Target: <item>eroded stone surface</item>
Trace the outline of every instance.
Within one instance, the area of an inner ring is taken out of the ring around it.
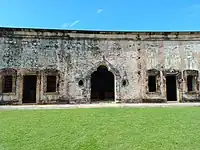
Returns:
[[[90,79],[91,73],[95,71],[101,65],[106,65],[110,71],[115,75],[115,101],[128,102],[166,102],[165,72],[172,73],[174,70],[179,73],[177,77],[178,101],[199,101],[199,96],[198,91],[194,94],[189,94],[186,92],[185,81],[183,74],[183,70],[194,70],[198,71],[200,67],[199,63],[200,57],[200,32],[170,33],[153,32],[149,33],[145,32],[138,33],[134,32],[108,32],[86,31],[73,31],[53,30],[31,29],[18,29],[0,28],[0,69],[4,69],[13,68],[17,70],[16,83],[16,88],[12,94],[4,95],[1,88],[1,95],[0,99],[4,101],[10,101],[15,100],[21,103],[22,101],[23,75],[30,74],[37,74],[37,103],[50,103],[59,102],[62,100],[71,103],[90,103]],[[58,70],[59,74],[59,92],[52,94],[44,94],[45,75],[44,69]],[[152,69],[159,70],[158,86],[159,92],[147,94],[147,71]],[[121,85],[123,80],[126,80],[128,84],[125,86]],[[78,84],[79,80],[82,80],[84,84],[80,87]]]

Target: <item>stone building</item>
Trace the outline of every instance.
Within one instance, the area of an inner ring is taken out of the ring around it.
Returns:
[[[199,90],[200,50],[200,32],[131,32],[89,31],[43,29],[5,28],[0,28],[0,103],[15,103],[19,104],[26,103],[88,103],[102,101],[124,102],[131,103],[176,101],[181,102],[196,101],[200,101]]]

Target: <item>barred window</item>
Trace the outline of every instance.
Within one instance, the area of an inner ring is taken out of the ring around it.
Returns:
[[[56,92],[56,86],[57,88],[56,84],[57,86],[56,80],[56,76],[54,75],[48,75],[47,78],[47,84],[46,82],[47,86],[46,92]]]
[[[188,75],[187,78],[187,84],[188,92],[194,91],[195,90],[194,86],[195,82],[194,84],[195,81],[194,76],[190,75]]]
[[[148,86],[149,92],[156,92],[156,76],[151,75],[149,76],[148,77]]]
[[[12,75],[6,75],[8,76],[4,76],[3,79],[3,86],[2,84],[3,89],[3,93],[11,93],[12,92],[13,84],[13,79]]]

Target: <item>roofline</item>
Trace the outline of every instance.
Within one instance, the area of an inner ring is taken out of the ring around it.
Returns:
[[[148,34],[146,33],[151,34],[175,34],[179,33],[184,34],[192,34],[196,33],[200,34],[200,30],[198,31],[166,31],[134,31],[127,31],[121,30],[116,31],[108,30],[76,30],[53,28],[36,28],[22,27],[24,28],[16,27],[0,27],[0,31],[25,31],[32,32],[30,31],[41,32],[51,32],[74,33],[78,33],[95,34]]]

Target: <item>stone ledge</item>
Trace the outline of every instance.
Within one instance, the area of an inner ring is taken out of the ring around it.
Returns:
[[[19,104],[19,100],[11,100],[7,101],[0,101],[0,105],[15,105]]]
[[[89,104],[90,102],[91,101],[86,98],[81,98],[83,99],[71,99],[69,100],[69,104]]]
[[[170,32],[162,31],[153,31],[155,32],[147,31],[119,31],[106,31],[86,30],[73,30],[55,29],[51,29],[31,28],[18,28],[0,27],[0,36],[5,37],[38,37],[47,38],[45,37],[52,38],[57,38],[59,37],[63,39],[64,38],[70,38],[70,36],[76,35],[76,37],[85,37],[96,38],[96,36],[99,36],[99,38],[106,36],[106,39],[111,37],[116,38],[116,37],[120,39],[139,40],[199,40],[200,38],[199,37],[200,33],[198,30],[197,32],[185,31]]]
[[[121,103],[142,103],[142,99],[123,99],[122,98]]]
[[[193,99],[187,98],[183,98],[181,102],[183,103],[186,102],[200,102],[200,99],[197,98]]]
[[[145,103],[166,103],[168,101],[165,99],[142,99],[142,102]]]

